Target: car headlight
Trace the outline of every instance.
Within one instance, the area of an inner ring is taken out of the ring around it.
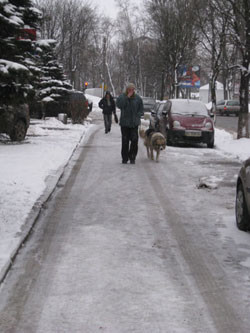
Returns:
[[[207,130],[208,129],[211,129],[212,127],[212,123],[210,122],[206,122],[205,126]]]
[[[173,123],[173,128],[180,128],[181,126],[179,121],[175,120]]]

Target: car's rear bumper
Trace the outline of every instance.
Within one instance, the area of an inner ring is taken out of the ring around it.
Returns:
[[[239,114],[239,110],[225,109],[220,109],[215,111],[217,112],[215,113],[222,115],[228,115],[232,114],[233,115],[237,114],[237,115]]]
[[[226,110],[225,109],[224,114],[229,114],[227,115],[233,114],[233,115],[237,114],[238,115],[239,114],[239,110]]]

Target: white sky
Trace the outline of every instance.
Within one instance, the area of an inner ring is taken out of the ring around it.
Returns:
[[[98,9],[99,13],[104,14],[107,16],[109,16],[114,19],[115,19],[118,11],[117,8],[115,1],[116,0],[91,0],[90,2],[92,6],[96,6]],[[143,0],[132,0],[130,3],[133,5],[138,5],[138,7],[142,7],[143,5]]]

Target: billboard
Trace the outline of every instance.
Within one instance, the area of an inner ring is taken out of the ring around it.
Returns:
[[[189,66],[183,65],[178,67],[178,86],[180,86],[182,88],[192,88],[192,87],[196,88],[200,88],[200,66]]]

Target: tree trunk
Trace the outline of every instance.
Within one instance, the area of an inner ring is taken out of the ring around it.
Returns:
[[[161,93],[160,100],[163,100],[164,99],[165,85],[165,73],[163,69],[161,77]]]
[[[238,134],[237,138],[249,138],[248,117],[249,83],[249,77],[250,51],[249,53],[250,47],[250,11],[249,0],[243,0],[243,9],[244,7],[243,15],[245,23],[244,35],[245,37],[243,58],[241,70],[240,93],[240,103],[241,107],[238,122]]]
[[[249,81],[249,75],[247,75],[245,71],[241,72],[240,93],[240,103],[241,107],[238,120],[238,133],[237,138],[249,138],[248,117],[248,101]],[[248,65],[246,62],[243,67],[244,68],[248,68]]]
[[[103,84],[103,85],[104,90],[107,83],[106,76],[106,51],[107,53],[106,45],[107,41],[106,37],[103,37],[103,41],[102,58],[102,68]],[[104,91],[103,92],[104,94]]]
[[[113,97],[114,96],[116,96],[116,93],[112,78],[110,71],[110,69],[108,64],[106,61],[106,67],[109,80],[110,84],[112,88]]]
[[[211,97],[212,107],[212,111],[215,115],[216,109],[215,111],[216,101],[216,78],[214,77],[212,77],[210,83],[210,89]]]

